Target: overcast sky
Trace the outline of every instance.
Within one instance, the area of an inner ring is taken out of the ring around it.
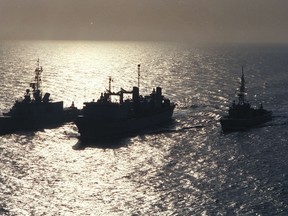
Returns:
[[[190,40],[194,42],[259,42],[288,43],[288,0],[0,0],[0,39],[57,39],[117,40]]]

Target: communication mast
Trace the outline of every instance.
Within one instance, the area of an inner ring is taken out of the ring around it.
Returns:
[[[140,64],[138,64],[138,89],[140,89]]]

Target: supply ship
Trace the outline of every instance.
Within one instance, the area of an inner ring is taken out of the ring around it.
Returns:
[[[228,115],[222,117],[220,120],[223,132],[235,131],[246,130],[248,129],[264,123],[271,120],[272,118],[272,111],[268,111],[264,109],[263,108],[262,104],[257,108],[253,108],[248,101],[246,101],[245,97],[246,93],[245,88],[245,81],[243,67],[242,68],[242,72],[240,88],[238,94],[237,93],[238,98],[238,102],[237,104],[234,100],[231,106],[229,108]]]
[[[171,120],[175,106],[175,104],[170,102],[171,101],[163,96],[161,87],[154,88],[150,95],[143,96],[139,94],[140,65],[138,65],[138,87],[133,87],[132,91],[127,91],[121,88],[120,92],[112,92],[111,87],[111,77],[109,77],[109,89],[104,92],[97,101],[88,102],[84,103],[82,114],[78,116],[75,122],[78,128],[80,134],[80,138],[85,139],[96,139],[118,137],[123,137],[131,135],[154,126],[169,122]],[[130,99],[123,99],[127,94],[133,97]],[[112,101],[112,96],[118,98],[117,102]]]
[[[30,88],[25,90],[24,99],[16,100],[13,106],[9,112],[3,113],[3,116],[0,116],[0,133],[3,134],[10,133],[21,130],[33,130],[48,127],[53,127],[61,124],[67,122],[75,120],[78,114],[80,114],[80,110],[75,107],[73,101],[71,106],[63,109],[63,101],[53,102],[50,98],[50,94],[46,93],[42,97],[41,84],[41,75],[44,69],[40,66],[38,58],[37,65],[35,72],[35,77],[34,82],[30,83]]]

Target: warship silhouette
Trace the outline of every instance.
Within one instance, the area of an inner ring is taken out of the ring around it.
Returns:
[[[138,132],[160,124],[169,122],[171,120],[175,106],[175,104],[170,102],[171,101],[163,96],[161,87],[154,88],[150,95],[143,96],[139,94],[140,65],[138,65],[138,87],[133,87],[132,91],[127,91],[121,88],[120,92],[112,92],[111,87],[112,78],[109,76],[109,89],[104,92],[97,101],[88,102],[84,103],[82,114],[78,116],[75,122],[78,128],[80,134],[80,138],[85,139],[96,139],[107,138],[124,137],[129,136]],[[113,102],[111,99],[112,96],[120,98],[117,102]],[[124,100],[124,95],[128,94],[133,98]]]
[[[35,72],[35,77],[34,82],[30,83],[30,89],[26,89],[24,96],[21,100],[16,100],[13,106],[9,112],[3,113],[3,116],[0,116],[0,133],[3,134],[9,133],[21,130],[33,130],[48,127],[53,127],[61,124],[67,122],[75,120],[78,114],[80,114],[80,110],[75,107],[73,101],[71,106],[63,109],[63,101],[53,102],[50,98],[50,94],[46,93],[42,97],[41,84],[41,75],[44,69],[40,66],[38,58],[37,65]]]
[[[245,88],[245,81],[243,67],[242,68],[242,72],[240,88],[238,94],[237,93],[238,98],[238,102],[237,104],[234,100],[231,106],[229,108],[228,115],[222,117],[220,120],[223,132],[235,131],[246,130],[248,129],[264,123],[272,119],[272,111],[268,111],[264,109],[263,108],[262,103],[259,108],[253,108],[248,101],[246,101],[245,97],[246,93]]]

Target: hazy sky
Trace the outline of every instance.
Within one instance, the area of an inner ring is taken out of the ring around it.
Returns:
[[[68,39],[109,40],[190,40],[194,42],[279,42],[288,42],[288,0],[0,0],[0,39]]]

